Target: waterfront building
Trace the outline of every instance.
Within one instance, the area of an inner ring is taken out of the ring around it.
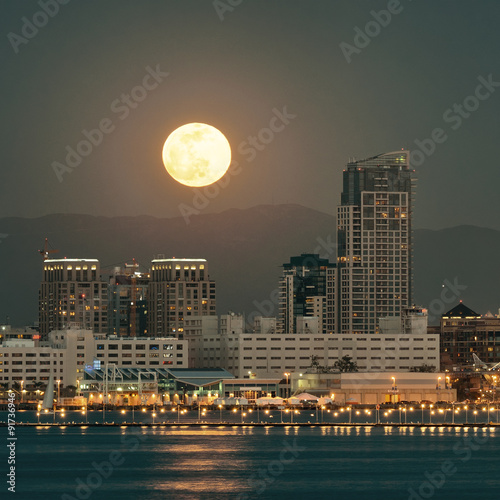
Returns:
[[[84,328],[88,328],[97,333],[105,333],[107,329],[107,308],[108,298],[107,289],[108,283],[100,277],[100,265],[98,259],[48,259],[43,262],[43,275],[39,295],[39,322],[42,339],[46,340],[50,331],[66,328],[70,324],[77,324]]]
[[[147,323],[147,313],[148,309],[147,300],[147,294],[149,285],[150,277],[149,273],[144,273],[138,272],[138,266],[135,262],[132,264],[125,264],[124,268],[115,268],[113,273],[110,278],[108,289],[108,335],[129,336],[145,336],[148,334]]]
[[[458,305],[443,314],[440,320],[439,330],[441,342],[441,349],[442,367],[451,370],[456,369],[460,370],[465,367],[475,368],[473,353],[483,362],[491,366],[500,362],[500,317],[489,313],[481,315],[468,307],[460,301]]]
[[[81,384],[82,392],[90,404],[101,404],[106,394],[106,403],[119,406],[126,405],[141,405],[198,404],[210,404],[224,392],[224,381],[228,382],[234,378],[232,374],[221,368],[205,369],[194,369],[165,367],[143,368],[118,367],[114,365],[107,365],[96,369],[88,367],[85,371],[85,378]]]
[[[439,335],[407,330],[373,335],[337,334],[325,335],[319,332],[317,318],[307,317],[298,318],[297,325],[301,328],[294,334],[282,334],[267,330],[263,331],[247,332],[243,331],[243,318],[239,315],[223,317],[232,321],[233,327],[229,329],[218,328],[215,319],[208,324],[205,318],[192,318],[186,326],[189,345],[189,366],[193,368],[216,367],[223,367],[239,378],[247,378],[254,376],[261,378],[271,378],[282,375],[286,372],[304,372],[312,366],[313,358],[322,368],[331,369],[336,361],[345,356],[349,356],[357,364],[360,371],[409,371],[425,364],[439,370]],[[260,318],[256,318],[256,324],[262,324]],[[205,330],[203,323],[208,326]]]
[[[208,262],[204,259],[173,259],[157,258],[152,261],[151,276],[148,293],[148,330],[151,335],[166,335],[182,338],[184,333],[185,320],[191,316],[216,316],[216,288],[215,281],[209,279]]]
[[[415,177],[409,162],[410,152],[402,150],[383,154],[362,160],[349,162],[343,174],[343,189],[338,209],[337,228],[338,249],[337,262],[338,275],[337,284],[338,318],[336,322],[338,333],[371,334],[376,333],[379,317],[400,316],[402,309],[412,306],[412,220]]]
[[[279,283],[279,314],[277,328],[278,332],[296,333],[297,328],[296,317],[311,316],[318,317],[320,322],[320,332],[325,333],[333,333],[335,329],[334,298],[336,265],[331,263],[317,254],[303,254],[291,258],[289,263],[283,264],[283,273]]]
[[[25,387],[40,382],[45,385],[51,376],[56,380],[60,380],[60,387],[73,386],[77,387],[83,378],[86,367],[113,365],[119,367],[151,369],[162,367],[187,368],[187,341],[174,338],[161,338],[139,337],[128,338],[108,337],[104,334],[95,334],[90,330],[70,326],[66,329],[49,332],[47,341],[23,339],[9,340],[0,345],[0,376],[2,383],[11,385],[15,382],[24,383]]]
[[[405,401],[411,404],[406,408],[407,412],[411,405],[423,401],[434,403],[441,401],[456,401],[458,392],[446,383],[446,373],[402,373],[398,371],[387,371],[383,372],[322,374],[312,373],[291,373],[291,394],[306,392],[314,395],[329,396],[336,404],[345,405],[392,403]],[[421,404],[412,408],[416,411],[421,411]],[[410,422],[411,414],[406,416]]]

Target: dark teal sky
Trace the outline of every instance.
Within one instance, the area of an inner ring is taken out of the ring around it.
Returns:
[[[379,29],[372,22],[368,28],[381,32],[347,62],[339,44],[354,44],[355,27],[363,30],[374,14],[394,3],[386,1],[246,0],[224,13],[222,22],[211,0],[71,0],[30,39],[14,48],[11,33],[22,35],[23,17],[32,20],[42,9],[37,1],[3,0],[0,21],[2,71],[0,216],[38,216],[57,212],[102,215],[134,215],[179,216],[179,204],[192,205],[194,190],[175,183],[165,172],[161,159],[162,144],[170,132],[184,123],[196,121],[214,125],[228,137],[241,172],[229,177],[229,183],[202,211],[206,213],[267,203],[296,203],[334,214],[340,198],[342,169],[350,157],[361,158],[401,148],[415,149],[415,140],[430,137],[434,128],[442,128],[447,138],[417,169],[418,183],[416,226],[430,229],[470,223],[499,229],[498,163],[500,86],[458,125],[453,106],[474,94],[480,76],[500,82],[500,2],[496,0],[467,1],[403,0],[387,26]],[[66,146],[75,148],[83,138],[82,131],[96,128],[105,118],[111,130],[83,161],[59,182],[51,163],[65,163]],[[239,144],[269,125],[274,109],[284,110],[296,117],[255,155]],[[170,74],[125,116],[115,101],[143,82],[148,66]]]

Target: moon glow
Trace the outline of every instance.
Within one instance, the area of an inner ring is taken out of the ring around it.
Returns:
[[[173,131],[168,137],[163,146],[162,159],[167,172],[178,182],[188,186],[197,187],[207,186],[215,182],[225,174],[231,162],[231,151],[229,143],[223,134],[213,126],[201,123],[191,123],[182,126]]]

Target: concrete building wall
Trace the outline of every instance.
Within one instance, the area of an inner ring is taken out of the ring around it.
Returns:
[[[409,372],[411,368],[427,364],[439,370],[439,335],[414,336],[408,335],[352,335],[270,334],[256,333],[220,334],[214,332],[201,335],[196,344],[190,344],[190,352],[193,347],[199,351],[196,357],[200,365],[195,368],[210,367],[221,367],[241,378],[248,377],[250,372],[261,378],[281,376],[285,372],[305,372],[310,365],[314,356],[319,365],[325,367],[332,367],[336,361],[344,356],[350,356],[357,364],[360,371],[390,371],[395,370]]]
[[[306,374],[292,373],[290,381],[291,385],[291,394],[304,392],[308,392],[317,395],[329,395],[337,404],[374,404],[386,402],[397,402],[401,401],[418,402],[424,400],[433,402],[442,401],[455,401],[457,396],[455,389],[451,389],[446,383],[446,373],[405,373],[389,371],[385,372],[349,373],[325,374]]]
[[[188,356],[187,341],[173,338],[108,338],[103,335],[94,335],[92,331],[80,329],[67,329],[50,332],[48,341],[41,344],[36,341],[28,340],[10,341],[0,346],[0,378],[3,384],[24,381],[25,385],[37,382],[47,383],[50,376],[61,381],[62,386],[77,385],[84,375],[85,365],[92,364],[94,360],[100,360],[102,364],[112,363],[118,366],[135,368],[169,367],[188,368]]]

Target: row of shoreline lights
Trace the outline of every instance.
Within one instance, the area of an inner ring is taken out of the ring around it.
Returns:
[[[345,412],[349,414],[349,423],[352,423],[352,416],[353,410],[357,417],[364,412],[366,416],[371,416],[373,410],[368,409],[360,410],[354,410],[352,406],[342,407],[337,411],[333,411],[322,404],[321,409],[321,423],[324,423],[324,410],[326,409],[328,413],[332,413],[333,417],[337,417]],[[455,424],[455,415],[459,414],[461,410],[465,410],[466,414],[466,424],[468,424],[468,412],[469,406],[465,405],[461,408],[455,408],[456,405],[452,403],[452,420],[451,425]],[[488,413],[488,423],[490,420],[490,413],[495,411],[497,423],[499,422],[500,409],[497,404],[493,409],[489,404],[482,407],[482,411]],[[399,407],[399,423],[403,425],[402,418],[402,413],[404,416],[404,424],[407,425],[407,413],[415,411],[414,407],[405,408]],[[283,423],[283,412],[286,414],[290,413],[290,422],[293,423],[293,416],[302,413],[297,409],[287,409],[280,409],[281,423]],[[187,409],[180,409],[180,405],[176,405],[178,406],[170,411],[177,414],[178,423],[180,423],[180,416],[189,413]],[[244,417],[252,414],[254,410],[250,408],[245,411],[243,406],[241,406],[241,423],[244,423]],[[429,411],[429,424],[432,424],[432,416],[437,413],[433,410],[434,404],[428,405]],[[444,412],[444,421],[450,408],[440,408],[436,410],[441,416]],[[198,417],[198,421],[207,416],[207,409],[199,410]],[[88,408],[82,407],[81,414],[86,416],[86,423],[88,423]],[[397,410],[389,409],[382,414],[388,419],[392,413]],[[157,410],[154,408],[151,414],[153,418],[153,426],[157,416]],[[478,409],[473,409],[474,421],[475,425],[477,421]],[[421,404],[422,416],[421,423],[424,423],[424,414],[425,404]],[[269,415],[272,410],[266,408],[263,413],[273,419],[273,415]],[[67,416],[63,407],[58,414],[62,417]],[[222,422],[222,410],[223,406],[219,404],[220,416],[220,422]],[[259,411],[259,407],[257,407],[257,421],[261,422]],[[37,412],[38,423],[40,424],[40,417],[41,413],[40,408]],[[135,423],[135,419],[134,408],[132,408],[132,422]],[[377,422],[380,422],[380,418],[379,409],[377,409]],[[162,414],[169,410],[161,408],[158,412]],[[319,404],[316,408],[316,421],[318,421],[318,414]],[[125,415],[128,412],[122,408],[121,414]],[[232,412],[236,414],[239,408],[233,408]],[[148,409],[142,408],[142,413],[146,413]],[[43,413],[48,414],[50,410],[46,409]],[[54,413],[54,423],[55,421],[56,411]],[[306,412],[311,410],[301,410]]]

